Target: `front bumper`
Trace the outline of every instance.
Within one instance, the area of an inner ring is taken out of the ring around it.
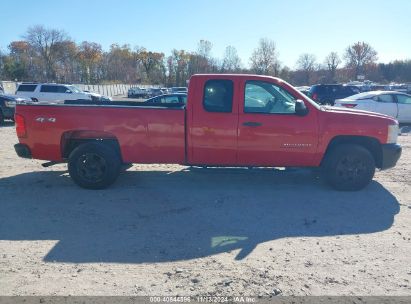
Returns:
[[[24,158],[32,158],[31,152],[29,147],[27,145],[18,143],[20,144],[18,144],[14,145],[15,150],[18,156]]]
[[[382,150],[382,159],[381,168],[382,170],[394,167],[396,164],[401,155],[402,151],[402,147],[398,144],[383,144],[382,146],[381,144]]]

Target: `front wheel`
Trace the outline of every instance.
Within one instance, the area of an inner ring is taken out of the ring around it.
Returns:
[[[69,173],[74,182],[81,187],[88,189],[104,189],[111,185],[117,178],[120,172],[121,164],[120,156],[118,154],[113,148],[104,144],[92,142],[80,145],[71,152],[68,161],[68,167]]]
[[[326,155],[322,165],[323,174],[329,184],[337,190],[350,191],[355,191],[360,190],[369,184],[373,177],[375,172],[375,161],[370,151],[361,146],[353,144],[342,144],[332,148]]]

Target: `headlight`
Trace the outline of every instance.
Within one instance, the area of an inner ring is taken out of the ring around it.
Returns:
[[[13,109],[16,105],[16,102],[14,101],[5,101],[5,106],[7,107],[11,107],[9,108],[13,107]]]
[[[398,134],[399,132],[399,128],[398,124],[394,124],[392,125],[388,125],[388,132],[387,139],[387,143],[397,143]]]

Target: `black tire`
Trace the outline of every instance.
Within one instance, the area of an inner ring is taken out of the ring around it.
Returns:
[[[121,164],[121,159],[117,152],[109,146],[101,143],[92,142],[90,143],[86,143],[79,146],[70,153],[68,161],[68,167],[69,173],[74,182],[81,187],[88,189],[104,189],[111,185],[117,178],[120,172]]]
[[[33,102],[38,102],[38,99],[36,98],[31,98]]]
[[[4,125],[5,121],[4,116],[1,110],[0,111],[0,125]]]
[[[368,185],[374,176],[375,170],[375,160],[369,150],[361,146],[353,144],[342,144],[332,148],[326,155],[322,165],[323,175],[325,178],[327,183],[337,190],[348,191],[357,191],[362,189]]]

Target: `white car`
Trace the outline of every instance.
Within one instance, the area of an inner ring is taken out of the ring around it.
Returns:
[[[16,93],[17,96],[26,98],[30,99],[35,102],[41,102],[64,103],[65,100],[79,100],[102,101],[110,101],[111,99],[96,93],[85,92],[76,87],[72,85],[63,84],[47,83],[42,84],[32,83],[23,83],[18,86]]]
[[[411,123],[411,95],[393,91],[372,91],[358,94],[342,99],[335,100],[335,106],[368,111],[375,112],[388,115],[398,120],[399,123]]]

